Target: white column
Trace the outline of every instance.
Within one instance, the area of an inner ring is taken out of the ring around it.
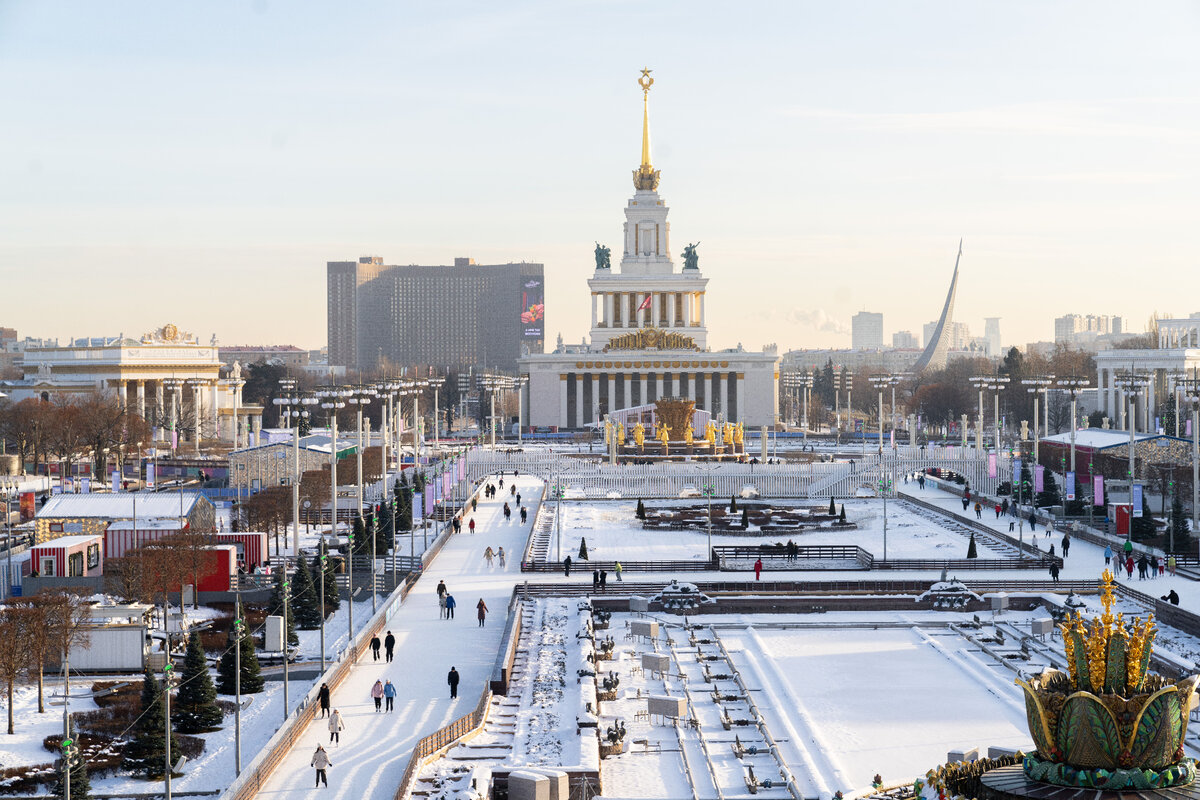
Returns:
[[[731,422],[735,421],[731,415],[733,410],[732,402],[736,396],[736,386],[729,379],[727,372],[723,372],[722,377],[724,404],[724,411],[726,420]]]
[[[745,422],[746,418],[745,408],[744,404],[745,400],[745,376],[743,372],[737,373],[736,388],[737,421]]]
[[[609,373],[609,387],[608,391],[609,403],[609,412],[610,414],[622,407],[616,396],[616,377],[615,373]]]
[[[614,293],[609,292],[605,294],[606,306],[606,322],[610,328],[614,326],[614,318],[615,320],[614,307],[616,302]]]
[[[646,373],[639,373],[637,377],[640,384],[640,396],[639,405],[643,405],[647,404],[648,390],[648,381]]]
[[[164,408],[164,389],[162,381],[160,380],[155,382],[155,404],[157,423],[161,426]]]
[[[659,293],[655,292],[651,292],[651,303],[650,308],[652,325],[657,328],[661,325],[659,310]]]
[[[706,327],[706,297],[704,293],[701,293],[699,298],[700,304],[700,327]]]
[[[1157,368],[1150,371],[1150,381],[1148,387],[1147,416],[1146,432],[1153,434],[1157,432],[1154,418],[1157,405],[1156,400]]]
[[[567,427],[568,413],[568,380],[566,374],[560,374],[558,383],[559,385],[559,409],[557,425],[562,428]]]
[[[656,398],[660,398],[664,396],[664,373],[660,371],[656,373]]]
[[[694,401],[697,397],[697,389],[696,382],[697,378],[696,373],[688,373],[687,378],[687,383],[688,387],[686,397]]]
[[[135,384],[137,409],[139,416],[145,418],[146,414],[146,388],[144,380],[137,380]]]
[[[629,408],[632,404],[632,381],[634,377],[634,373],[625,373],[623,384],[623,408]]]
[[[600,399],[600,385],[601,377],[599,373],[595,373],[590,376],[592,383],[592,389],[591,406],[587,411],[588,417],[587,422],[595,422]]]
[[[203,420],[202,397],[200,384],[193,382],[192,389],[193,398],[194,440],[194,449],[196,454],[200,454],[201,438],[202,440],[201,428]]]
[[[692,303],[694,296],[691,292],[683,294],[683,315],[684,313],[683,324],[686,327],[690,327],[692,320]]]
[[[593,329],[597,327],[597,294],[592,292],[591,299],[591,326]]]

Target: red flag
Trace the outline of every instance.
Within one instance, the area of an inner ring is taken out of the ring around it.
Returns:
[[[636,310],[641,311],[647,310],[650,307],[652,299],[652,295],[648,295]]]

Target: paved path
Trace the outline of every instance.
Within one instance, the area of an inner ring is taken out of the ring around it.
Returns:
[[[542,481],[535,477],[519,477],[517,486],[529,511],[529,522],[523,527],[516,512],[507,524],[501,512],[504,500],[516,507],[508,493],[510,476],[499,499],[480,503],[476,514],[477,533],[452,536],[387,626],[397,638],[395,658],[392,664],[373,662],[369,651],[333,695],[332,707],[341,710],[345,726],[339,746],[330,746],[326,719],[318,719],[309,725],[259,796],[290,799],[313,791],[314,771],[309,764],[317,743],[324,743],[334,765],[328,770],[329,788],[319,790],[322,797],[358,800],[391,798],[400,781],[416,741],[473,709],[492,670],[506,620],[508,603],[514,584],[523,579],[518,567],[527,534],[537,512],[535,498],[541,495]],[[375,713],[369,692],[376,679],[391,680],[398,688],[394,714]],[[441,620],[435,586],[442,579],[459,604],[455,620]],[[507,567],[487,566],[483,553],[488,546],[505,548]],[[453,665],[461,675],[458,698],[451,701],[445,675]],[[490,610],[485,627],[478,627],[475,604],[482,598]]]

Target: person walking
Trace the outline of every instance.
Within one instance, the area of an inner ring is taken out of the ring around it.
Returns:
[[[512,513],[511,508],[507,502],[505,502],[503,507],[503,511],[506,522],[511,520],[511,515]]]
[[[571,562],[571,558],[568,554],[563,560],[564,574],[565,578],[570,576]]]
[[[330,705],[330,690],[327,683],[322,683],[319,692],[320,717],[326,717],[329,715]]]
[[[510,487],[510,496],[515,496],[516,494],[516,486],[514,482]]]
[[[516,504],[519,508],[522,504],[522,497],[519,491],[516,495]]]
[[[1070,537],[1068,533],[1064,533],[1061,543],[1062,550],[1062,554],[1064,559],[1068,557],[1069,549],[1071,542]]]
[[[470,535],[475,533],[476,523],[473,517],[469,522],[468,526]]]
[[[520,518],[523,526],[527,521],[527,510],[523,505],[520,509]]]
[[[453,527],[455,535],[461,533],[461,520],[457,515],[453,520]]]
[[[1032,533],[1036,531],[1036,515],[1035,510],[1031,509],[1029,516],[1029,522]]]
[[[441,619],[446,617],[446,598],[448,594],[448,590],[443,581],[439,581],[437,588],[437,592],[439,601],[440,615]]]
[[[1133,551],[1133,546],[1131,540],[1127,539],[1124,544],[1122,548],[1123,552],[1126,557],[1132,555]]]
[[[494,552],[489,545],[485,550],[484,554],[484,558],[486,562],[489,568],[493,565]]]
[[[617,582],[622,582],[622,573],[623,569],[622,565],[619,561],[615,563],[614,569],[616,576]]]
[[[330,742],[340,744],[340,732],[345,728],[339,711],[335,709],[329,717],[328,727],[330,734]]]
[[[963,511],[966,512],[970,504],[969,496],[963,496],[961,500]]]
[[[1052,561],[1051,566],[1050,564],[1049,572],[1054,582],[1058,582],[1059,578],[1060,570],[1057,561]]]
[[[1107,545],[1105,549],[1103,554],[1105,562],[1106,567],[1112,566],[1113,552],[1111,545]]]
[[[392,663],[395,643],[395,637],[389,629],[384,640],[385,656],[386,663]]]
[[[375,711],[377,713],[381,712],[382,700],[384,693],[384,688],[381,680],[377,680],[374,684],[370,691],[370,695],[374,701]]]
[[[599,581],[600,589],[602,592],[606,590],[607,575],[607,571],[602,569],[600,572]]]
[[[1139,580],[1143,580],[1147,579],[1147,574],[1149,570],[1149,561],[1147,556],[1144,552],[1137,561],[1137,565],[1139,577]]]
[[[759,582],[763,566],[761,557],[755,560],[754,567],[755,579]]]
[[[974,506],[974,510],[976,514],[977,519],[981,519],[982,511],[982,507],[980,503],[976,502]]]
[[[384,686],[383,693],[385,700],[385,709],[387,713],[391,713],[394,709],[394,702],[397,692],[393,683],[389,679]]]
[[[314,767],[316,772],[316,782],[314,788],[319,787],[323,784],[327,789],[328,783],[326,773],[327,769],[333,765],[322,745],[318,744],[311,761],[310,765]]]
[[[377,635],[373,635],[369,643],[373,657],[373,661],[378,661],[380,656],[381,642]]]
[[[1176,575],[1176,571],[1177,563],[1176,558],[1174,554],[1169,554],[1167,560],[1167,569],[1170,575],[1173,577]]]
[[[452,594],[447,593],[445,602],[447,618],[450,619],[454,619],[454,611],[456,607],[456,601]]]
[[[1155,555],[1151,564],[1151,577],[1155,578],[1164,574],[1164,566],[1162,556]]]
[[[1007,514],[1009,509],[1009,502],[1006,497],[1001,504],[1001,514]]]
[[[1135,563],[1132,555],[1127,555],[1125,562],[1125,566],[1127,574],[1127,578],[1131,580]]]
[[[450,698],[453,699],[457,697],[457,690],[459,682],[459,674],[454,666],[452,666],[446,679],[450,689]]]
[[[488,613],[488,608],[483,598],[480,598],[477,604],[477,616],[479,627],[484,627],[487,611]]]
[[[998,520],[1000,518],[1001,510],[1001,505],[997,502],[994,507],[995,514],[995,518]]]
[[[598,591],[600,583],[599,570],[593,570],[592,576],[593,580],[593,592]]]
[[[477,497],[472,497],[472,512],[477,511]],[[471,527],[472,533],[474,529],[473,523]]]

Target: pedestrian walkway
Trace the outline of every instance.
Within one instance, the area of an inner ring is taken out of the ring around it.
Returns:
[[[373,661],[369,650],[333,695],[331,706],[341,711],[345,727],[336,746],[330,746],[326,719],[315,719],[272,775],[259,797],[290,798],[317,791],[323,797],[359,800],[391,798],[402,777],[416,741],[472,710],[489,678],[500,645],[513,586],[523,579],[519,565],[529,528],[535,517],[544,482],[534,476],[516,478],[518,489],[529,512],[529,522],[522,527],[514,498],[509,495],[510,474],[495,500],[481,500],[474,515],[477,532],[453,535],[386,626],[397,637],[394,662]],[[369,691],[376,680],[390,680],[399,689],[393,714],[376,713]],[[314,772],[309,763],[318,742],[326,745],[332,764],[328,771],[329,788],[314,789]],[[454,620],[441,619],[436,587],[442,580],[459,605]],[[461,675],[457,700],[451,700],[445,676],[453,665]],[[507,559],[503,568],[496,559],[489,568],[483,553],[489,546],[494,550],[503,546]],[[490,610],[485,627],[478,627],[475,607],[481,597]],[[505,501],[513,508],[512,520],[506,522],[502,510]]]
[[[1009,521],[1017,521],[1023,528],[1024,541],[1034,543],[1041,551],[1048,553],[1050,545],[1054,545],[1056,555],[1062,556],[1062,532],[1051,532],[1048,537],[1046,527],[1039,523],[1035,533],[1029,532],[1028,509],[1020,519],[1003,515],[998,520],[992,508],[985,509],[981,519],[976,519],[973,511],[963,512],[960,498],[939,488],[930,481],[923,490],[914,482],[896,487],[901,496],[908,495],[935,505],[956,517],[983,525],[1006,535],[1017,536],[1019,531],[1008,532]],[[1122,568],[1117,576],[1119,581],[1156,598],[1165,596],[1172,588],[1179,594],[1181,606],[1190,609],[1200,608],[1200,583],[1183,577],[1166,575],[1139,581],[1136,566],[1131,581]],[[1061,580],[1081,580],[1098,579],[1105,568],[1104,547],[1073,537],[1059,576]],[[1137,554],[1146,550],[1135,545]]]

